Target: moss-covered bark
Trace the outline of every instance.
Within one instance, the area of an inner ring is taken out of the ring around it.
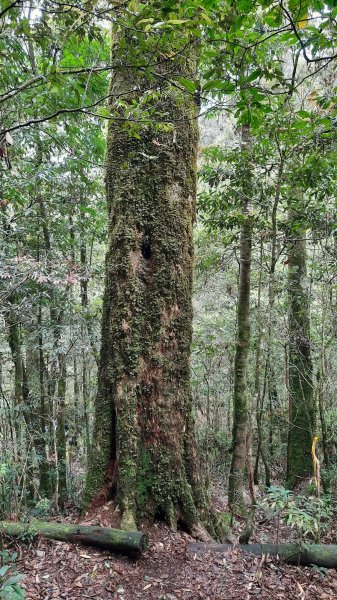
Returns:
[[[287,563],[298,565],[304,565],[308,566],[315,565],[328,568],[337,568],[337,545],[300,544],[295,542],[291,543],[272,544],[264,543],[240,544],[239,548],[243,551],[258,555],[266,555],[277,556]],[[227,550],[233,547],[229,544],[209,544],[205,545],[198,543],[189,543],[188,550],[194,553],[202,551],[210,551],[223,553]]]
[[[148,539],[145,533],[137,532],[128,532],[116,529],[67,523],[58,523],[41,521],[34,519],[28,523],[20,522],[12,522],[0,521],[0,534],[17,537],[41,535],[49,539],[54,539],[62,541],[92,545],[107,549],[111,551],[122,552],[130,554],[134,553],[138,553],[147,548],[148,544]]]
[[[288,260],[289,269],[288,288],[289,310],[289,420],[288,447],[287,486],[292,487],[302,478],[312,473],[312,464],[311,449],[312,439],[315,427],[315,418],[316,414],[313,384],[312,366],[310,344],[310,324],[309,293],[307,280],[305,231],[299,231],[297,226],[297,233],[292,235],[289,241]],[[290,215],[292,225],[294,225],[292,215]]]
[[[243,186],[246,192],[243,207],[243,221],[240,236],[240,261],[239,290],[237,314],[237,332],[234,371],[233,425],[232,440],[233,453],[229,478],[228,496],[230,506],[240,511],[244,506],[243,492],[246,463],[246,446],[249,417],[247,394],[247,365],[250,336],[250,286],[252,239],[252,222],[249,212],[249,195],[251,191],[251,161],[251,148],[252,140],[249,125],[245,125],[242,131],[242,151],[247,155],[246,180]]]
[[[64,353],[60,353],[58,358],[59,362],[59,375],[57,387],[57,457],[58,479],[58,504],[61,509],[63,509],[67,496],[67,467],[66,446],[65,423],[65,408],[66,386],[66,358]]]
[[[166,79],[166,73],[172,71],[172,64],[167,60],[160,68],[160,94],[155,101],[154,121],[163,115],[173,125],[164,131],[154,124],[142,128],[134,138],[122,121],[113,121],[109,127],[106,176],[109,218],[109,228],[99,381],[92,448],[85,497],[86,503],[98,496],[116,492],[117,500],[123,515],[122,526],[132,529],[141,516],[165,518],[174,529],[180,521],[191,530],[196,530],[202,521],[211,532],[215,533],[203,484],[200,479],[195,446],[193,414],[190,386],[190,355],[192,331],[192,281],[193,259],[192,227],[195,211],[196,177],[196,161],[198,141],[195,100],[191,95],[178,92]],[[148,86],[145,75],[121,69],[114,73],[111,91],[133,90]],[[195,75],[195,59],[184,52],[174,62],[174,70],[189,79]],[[111,111],[123,119],[125,114],[120,106],[112,104]],[[142,93],[133,91],[133,99],[140,101]],[[158,61],[162,54],[156,49]],[[130,38],[128,47],[134,43]]]
[[[36,342],[32,344],[27,344],[26,351],[26,376],[27,398],[28,403],[26,410],[29,414],[29,436],[34,446],[36,463],[39,473],[39,494],[43,497],[49,497],[51,492],[50,476],[46,452],[45,427],[47,420],[46,408],[44,401],[44,391],[43,372],[41,366],[41,357],[42,345],[40,345],[40,335],[39,338],[39,348],[37,348]],[[40,318],[37,323],[40,324]],[[33,477],[33,472],[30,476]]]

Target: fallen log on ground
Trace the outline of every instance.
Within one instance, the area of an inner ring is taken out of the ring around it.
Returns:
[[[126,531],[96,526],[82,525],[63,523],[44,522],[37,520],[33,520],[29,523],[17,522],[0,522],[0,533],[14,537],[21,537],[27,535],[35,536],[40,535],[47,538],[61,541],[77,543],[96,546],[113,551],[128,554],[139,553],[148,547],[148,538],[146,534],[136,531]]]
[[[295,543],[269,544],[261,544],[254,543],[250,544],[240,544],[237,547],[246,552],[252,553],[256,555],[268,554],[272,556],[278,556],[287,563],[306,566],[314,564],[320,567],[333,568],[337,568],[337,545],[299,544]],[[211,550],[217,552],[223,552],[234,546],[230,544],[212,544],[190,543],[187,548],[193,552],[197,552],[201,550]]]

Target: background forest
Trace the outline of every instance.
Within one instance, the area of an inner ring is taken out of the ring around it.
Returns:
[[[101,340],[101,325],[108,224],[105,187],[107,127],[112,119],[134,140],[144,139],[149,123],[159,137],[175,128],[159,104],[164,84],[174,87],[178,105],[193,99],[199,121],[197,214],[194,226],[194,312],[191,368],[194,413],[204,478],[214,497],[227,498],[235,515],[247,516],[247,506],[266,499],[289,514],[290,491],[300,483],[299,498],[291,516],[302,535],[318,541],[334,510],[337,475],[337,310],[336,129],[337,125],[336,64],[336,9],[334,1],[279,2],[243,0],[228,4],[212,0],[181,2],[95,1],[67,3],[1,0],[0,9],[0,169],[1,253],[0,276],[1,317],[0,334],[0,518],[51,515],[74,507],[81,508],[92,438]],[[147,83],[135,99],[124,89],[109,89],[111,77],[118,68],[126,70],[139,88],[139,72]],[[189,76],[175,68],[176,56],[190,46],[198,48],[198,71]],[[115,56],[110,49],[111,28],[127,35]],[[145,165],[157,159],[146,147],[141,153]],[[172,71],[158,64],[157,52],[165,64],[171,60]],[[111,112],[112,95],[116,113]]]

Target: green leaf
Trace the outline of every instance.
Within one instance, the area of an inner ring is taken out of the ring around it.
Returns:
[[[281,10],[277,7],[269,12],[268,14],[264,16],[264,20],[266,24],[272,27],[279,27],[282,23],[282,14]]]
[[[189,21],[186,19],[171,19],[165,22],[167,23],[177,25],[183,24]]]
[[[252,7],[252,3],[251,0],[238,0],[237,3],[238,12],[241,13],[249,13]]]
[[[206,22],[210,25],[213,25],[214,23],[213,21],[208,14],[204,13],[201,13],[200,17]]]
[[[108,108],[104,107],[99,107],[97,110],[97,114],[100,116],[104,117],[108,117],[110,116],[110,112]]]
[[[24,576],[22,574],[18,574],[10,577],[4,582],[2,587],[4,588],[4,589],[13,585],[21,581],[23,581],[22,580]]]
[[[0,577],[3,577],[6,573],[10,567],[9,565],[3,565],[0,569]]]
[[[144,18],[142,19],[135,24],[139,25],[143,23],[152,23],[154,22],[154,18]]]
[[[254,71],[246,78],[245,79],[246,82],[251,82],[257,79],[261,76],[262,72],[261,69],[257,69]]]
[[[181,77],[178,78],[179,83],[185,87],[189,92],[193,93],[196,91],[197,87],[196,83],[194,81]]]
[[[226,93],[230,93],[234,91],[236,86],[232,83],[221,80],[212,80],[207,82],[203,85],[203,91],[218,90],[220,90]]]
[[[312,116],[310,112],[303,110],[299,110],[296,114],[303,118],[311,118],[311,116]]]

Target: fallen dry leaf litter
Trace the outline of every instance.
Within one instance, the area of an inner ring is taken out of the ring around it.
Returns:
[[[110,554],[94,548],[41,539],[26,547],[21,547],[17,567],[25,576],[23,584],[29,600],[76,599],[115,600],[248,600],[256,598],[262,600],[337,600],[337,572],[332,570],[322,573],[317,569],[289,566],[268,557],[259,557],[242,553],[236,546],[221,554],[206,549],[194,554],[186,548],[192,538],[184,532],[173,533],[163,524],[156,524],[149,528],[150,548],[138,560]],[[112,525],[113,508],[107,505],[95,519],[90,519],[90,524]],[[254,537],[260,540],[275,531],[275,524],[268,522],[260,526],[259,534]]]

